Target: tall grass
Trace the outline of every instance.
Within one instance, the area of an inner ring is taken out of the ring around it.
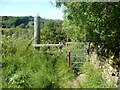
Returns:
[[[31,46],[28,48],[27,48],[31,37],[32,37],[33,32],[32,31],[28,31],[23,34],[17,35],[20,33],[18,33],[13,36],[6,35],[2,35],[2,87],[5,88],[45,88],[49,89],[56,88],[73,88],[69,82],[71,82],[74,78],[75,75],[73,73],[69,67],[67,63],[66,56],[66,51],[62,53],[56,53],[54,54],[48,53],[45,51],[49,48],[46,47],[42,48],[41,47],[39,51],[34,49],[34,48],[35,47]],[[82,83],[78,84],[77,88],[102,88],[109,87],[106,83],[102,78],[100,71],[88,63],[87,63],[82,66],[80,70],[80,71],[85,74],[85,81]],[[69,48],[73,49],[80,48],[80,46],[72,46]],[[52,48],[50,49],[58,51],[57,50],[56,48]]]
[[[73,74],[69,70],[66,59],[64,53],[52,54],[45,52],[45,51],[47,48],[40,49],[40,51],[36,50],[31,46],[26,50],[26,48],[28,45],[28,40],[29,42],[28,36],[31,37],[32,33],[31,33],[28,32],[18,37],[14,36],[14,38],[10,36],[3,35],[2,38],[3,42],[2,43],[2,71],[3,69],[2,76],[2,87],[5,88],[23,88],[27,87],[36,88],[50,88],[48,89],[55,88],[64,87],[64,85],[69,79],[73,77]]]
[[[79,87],[84,88],[109,88],[109,86],[106,82],[102,77],[101,70],[96,68],[88,62],[86,62],[80,70],[81,70],[81,72],[85,74],[85,79],[83,83],[79,84]]]

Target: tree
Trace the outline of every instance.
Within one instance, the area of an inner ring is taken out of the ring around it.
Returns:
[[[55,43],[64,42],[66,38],[64,37],[66,36],[64,32],[62,30],[62,21],[60,20],[55,20],[49,19],[51,20],[44,20],[44,27],[42,27],[41,32],[41,39],[42,43]]]
[[[71,25],[74,25],[70,27],[73,28],[74,27],[79,27],[79,29],[75,29],[79,32],[80,30],[84,30],[83,31],[79,33],[83,33],[83,35],[85,31],[86,33],[86,41],[93,42],[96,47],[100,46],[100,48],[103,48],[97,53],[99,54],[108,57],[110,53],[110,52],[117,57],[120,50],[120,31],[120,2],[111,2],[113,3],[107,2],[102,2],[98,3],[94,2],[85,3],[81,2],[57,2],[56,5],[58,7],[62,5],[60,4],[63,4],[65,8],[64,13],[65,11],[65,21],[64,19],[63,24],[64,22],[68,24],[68,26],[62,27],[67,29],[68,31],[70,28],[67,28],[68,27]],[[75,33],[72,35],[75,36],[74,38],[77,38],[76,35],[74,35]],[[72,28],[71,31],[74,32],[74,30]],[[81,37],[81,34],[79,34],[79,37]],[[67,23],[66,21],[67,19]]]

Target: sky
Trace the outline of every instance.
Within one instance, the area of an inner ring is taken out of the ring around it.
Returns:
[[[34,16],[38,14],[39,14],[40,17],[48,19],[61,19],[62,21],[63,17],[63,14],[62,9],[58,8],[57,8],[53,5],[50,3],[50,0],[0,0],[0,16]],[[55,1],[51,0],[53,2]]]

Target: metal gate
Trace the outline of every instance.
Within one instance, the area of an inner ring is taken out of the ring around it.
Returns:
[[[87,52],[89,43],[87,42],[66,42],[67,50],[67,57],[68,63],[71,69],[72,68],[73,69],[80,68],[80,66],[84,64],[86,61],[88,53]]]

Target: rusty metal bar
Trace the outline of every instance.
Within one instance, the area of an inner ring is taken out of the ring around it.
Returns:
[[[70,68],[70,49],[68,47],[68,62]]]

